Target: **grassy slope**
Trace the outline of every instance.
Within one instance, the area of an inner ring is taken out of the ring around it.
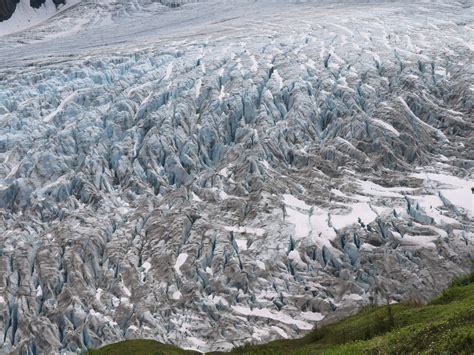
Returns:
[[[89,350],[87,355],[184,355],[201,354],[198,352],[182,350],[175,346],[163,344],[153,340],[128,340],[106,346],[96,350]]]
[[[397,304],[386,306],[367,307],[356,315],[313,331],[301,339],[289,340],[279,340],[261,345],[249,345],[234,349],[230,354],[247,354],[251,355],[272,354],[368,354],[396,354],[417,353],[474,354],[474,272],[469,276],[456,280],[453,285],[425,306]],[[111,354],[192,354],[193,352],[181,351],[177,348],[150,341],[129,341],[111,345],[89,353],[94,355]]]

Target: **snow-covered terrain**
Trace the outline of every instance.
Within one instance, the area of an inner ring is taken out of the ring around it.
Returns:
[[[57,14],[69,8],[74,5],[78,4],[81,0],[55,0],[37,0],[39,1],[21,0],[16,4],[15,4],[17,0],[2,0],[6,3],[11,3],[12,8],[16,7],[11,15],[7,11],[3,16],[7,17],[7,12],[9,18],[0,23],[0,36],[1,36],[25,30],[41,23],[51,18]],[[32,3],[36,5],[32,7]]]
[[[151,338],[203,351],[225,349],[251,341],[300,336],[316,325],[339,318],[370,302],[425,300],[446,286],[453,276],[469,271],[474,255],[472,173],[474,87],[473,48],[474,28],[473,1],[185,1],[120,0],[101,1],[86,0],[26,31],[10,33],[11,19],[0,24],[0,57],[0,353],[74,353],[127,338]]]

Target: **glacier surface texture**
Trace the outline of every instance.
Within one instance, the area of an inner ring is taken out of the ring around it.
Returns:
[[[444,288],[454,276],[469,272],[474,255],[472,214],[474,78],[474,21],[473,1],[161,1],[143,0],[73,1],[57,6],[49,0],[32,10],[21,0],[12,15],[0,24],[0,160],[0,354],[74,353],[129,338],[150,338],[202,351],[225,350],[246,343],[301,336],[314,327],[351,314],[366,304],[428,299]],[[16,11],[27,12],[36,26],[30,27],[14,16]]]

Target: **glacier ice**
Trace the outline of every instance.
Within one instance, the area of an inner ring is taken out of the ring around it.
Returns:
[[[468,3],[390,1],[186,1],[177,6],[140,0],[109,2],[84,1],[33,29],[0,37],[0,317],[1,351],[16,353],[73,353],[127,338],[151,338],[203,351],[225,349],[247,342],[297,336],[317,325],[337,319],[372,301],[426,299],[442,289],[453,276],[468,271],[473,258],[472,193],[473,68],[467,64],[472,57],[473,16]]]

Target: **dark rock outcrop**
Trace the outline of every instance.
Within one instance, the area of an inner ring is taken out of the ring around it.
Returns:
[[[21,1],[19,0],[3,0],[1,1],[0,2],[0,22],[4,21],[10,18],[14,12],[18,3]]]
[[[17,7],[20,1],[24,2],[28,2],[30,7],[37,9],[44,5],[46,1],[52,1],[57,7],[61,4],[66,4],[66,0],[1,0],[0,3],[0,22],[6,21],[11,18]]]

